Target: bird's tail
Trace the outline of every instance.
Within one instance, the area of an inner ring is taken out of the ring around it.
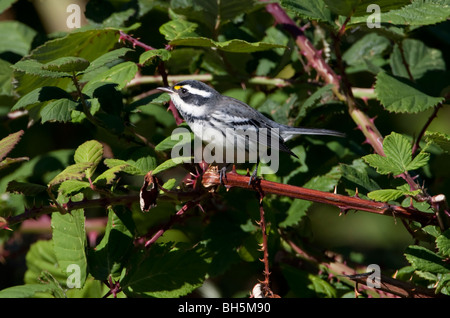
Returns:
[[[337,131],[325,129],[308,128],[304,128],[290,127],[286,126],[286,128],[281,130],[280,134],[284,140],[288,140],[293,137],[300,135],[324,135],[341,137],[345,137],[345,134]]]

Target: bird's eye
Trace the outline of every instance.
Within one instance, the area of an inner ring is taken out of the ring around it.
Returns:
[[[182,94],[185,94],[189,91],[185,88],[181,88],[180,90]]]

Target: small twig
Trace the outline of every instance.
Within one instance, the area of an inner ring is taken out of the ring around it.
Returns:
[[[195,200],[189,201],[179,210],[178,210],[176,214],[171,217],[169,221],[165,224],[155,233],[152,236],[149,240],[145,242],[145,247],[148,248],[159,238],[170,228],[188,211],[193,208],[199,205],[200,201],[204,199],[206,195],[205,194],[199,198]]]
[[[434,111],[433,112],[430,116],[417,137],[412,149],[413,156],[418,149],[420,145],[419,145],[426,131],[430,125],[433,120],[433,119],[437,117],[437,114],[440,108],[442,107],[443,103],[440,103],[434,107]]]
[[[137,46],[142,48],[146,51],[154,50],[156,49],[151,46],[146,44],[127,34],[122,31],[120,31],[120,36],[119,40],[124,40],[129,42],[132,43],[133,47]],[[165,64],[161,61],[158,65],[158,71],[162,78],[164,86],[168,86],[168,82],[167,77],[168,75],[165,69]]]
[[[50,198],[54,204],[54,205],[56,208],[56,210],[62,214],[64,214],[68,213],[68,210],[59,203],[55,197],[52,192],[52,188],[50,187],[48,187],[47,190],[47,192]]]
[[[120,281],[114,282],[111,276],[109,276],[107,281],[104,281],[105,284],[109,287],[109,291],[102,297],[105,298],[106,298],[110,296],[111,295],[113,295],[114,298],[117,298],[117,294],[121,292],[122,290],[121,286],[120,288]]]
[[[124,40],[128,41],[134,45],[132,46],[138,46],[142,48],[147,51],[151,50],[155,50],[156,49],[128,35],[122,31],[120,31],[120,40]],[[165,86],[169,86],[168,75],[163,61],[161,61],[158,65],[158,71],[162,79],[162,81]],[[172,113],[176,121],[177,125],[179,125],[182,121],[180,116],[177,111],[172,102],[170,102],[168,108]]]
[[[122,31],[120,31],[120,35],[119,40],[124,40],[129,42],[133,44],[133,48],[137,46],[142,48],[147,51],[151,50],[155,50],[156,49],[146,44],[127,34]]]

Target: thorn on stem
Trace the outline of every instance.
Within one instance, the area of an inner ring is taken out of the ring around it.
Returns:
[[[197,205],[203,213],[206,213],[203,208],[201,204],[199,202]]]
[[[343,216],[345,216],[350,209],[343,207],[339,207],[340,211],[339,216],[345,215]]]

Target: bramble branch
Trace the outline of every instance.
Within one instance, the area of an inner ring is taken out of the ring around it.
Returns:
[[[383,138],[371,119],[363,112],[356,107],[356,103],[352,95],[351,89],[342,94],[341,89],[345,88],[341,83],[341,79],[327,63],[322,56],[321,52],[317,50],[304,33],[303,29],[299,27],[285,12],[278,3],[267,3],[266,10],[271,13],[277,23],[283,26],[294,38],[302,54],[307,60],[310,65],[314,68],[326,84],[333,84],[333,92],[340,100],[346,102],[349,108],[349,114],[363,133],[367,141],[379,155],[384,155],[382,144]]]
[[[130,42],[135,48],[137,46],[142,48],[146,51],[152,50],[156,49],[142,42],[127,34],[122,31],[120,31],[120,36],[119,40],[122,40]],[[169,86],[168,77],[168,75],[163,61],[161,61],[158,65],[158,71],[162,79],[164,86]],[[172,102],[170,102],[168,108],[172,113],[175,119],[177,124],[179,124],[183,121],[177,111]],[[166,48],[167,50],[171,47],[167,46]]]
[[[257,185],[262,192],[266,194],[272,194],[311,201],[336,206],[344,213],[350,210],[364,211],[378,214],[391,216],[419,222],[424,225],[433,224],[438,224],[435,215],[431,213],[426,213],[411,207],[404,207],[381,202],[367,200],[357,197],[350,197],[343,195],[315,190],[291,185],[264,180],[258,180]],[[226,176],[222,181],[226,187],[238,187],[246,189],[254,189],[254,185],[249,185],[249,176],[238,175],[234,170],[226,174]],[[216,186],[220,185],[220,177],[218,172],[210,168],[203,176],[203,185],[206,187]]]
[[[336,58],[341,72],[340,76],[336,74],[323,58],[321,52],[317,50],[304,33],[303,29],[298,26],[286,13],[278,3],[267,3],[266,10],[271,13],[277,23],[283,26],[294,38],[302,54],[316,71],[326,84],[333,84],[333,91],[337,97],[348,105],[349,114],[357,126],[362,132],[366,138],[365,142],[371,145],[375,152],[380,155],[384,156],[383,141],[383,137],[374,124],[374,118],[371,118],[357,107],[353,92],[345,73],[345,69],[342,63],[342,57],[340,53],[340,41],[345,31],[345,23],[340,29],[338,34],[334,35],[335,39],[334,43]],[[411,177],[407,171],[399,175],[393,177],[404,179],[410,187],[411,191],[419,190],[423,193],[422,200],[430,203],[436,214],[440,213],[432,203],[434,198],[426,192],[425,188],[416,183],[415,179]],[[430,124],[431,120],[435,117],[439,107],[436,107],[434,112],[425,126],[426,127]],[[419,143],[414,144],[414,151],[416,151]],[[419,141],[424,132],[424,129],[420,134],[418,139]]]
[[[322,253],[313,256],[311,253],[300,247],[291,240],[282,234],[283,238],[295,252],[299,257],[318,266],[322,265],[322,266],[326,267],[330,275],[332,275],[341,280],[351,284],[352,280],[355,284],[355,290],[357,293],[358,285],[367,285],[367,277],[358,274],[354,268],[350,267],[346,261],[340,259],[341,257],[334,254],[330,255],[324,255],[327,253]],[[391,294],[405,298],[431,298],[442,297],[442,294],[436,294],[434,290],[423,288],[401,280],[381,274],[380,281],[380,287],[374,290],[378,293],[382,292]]]

